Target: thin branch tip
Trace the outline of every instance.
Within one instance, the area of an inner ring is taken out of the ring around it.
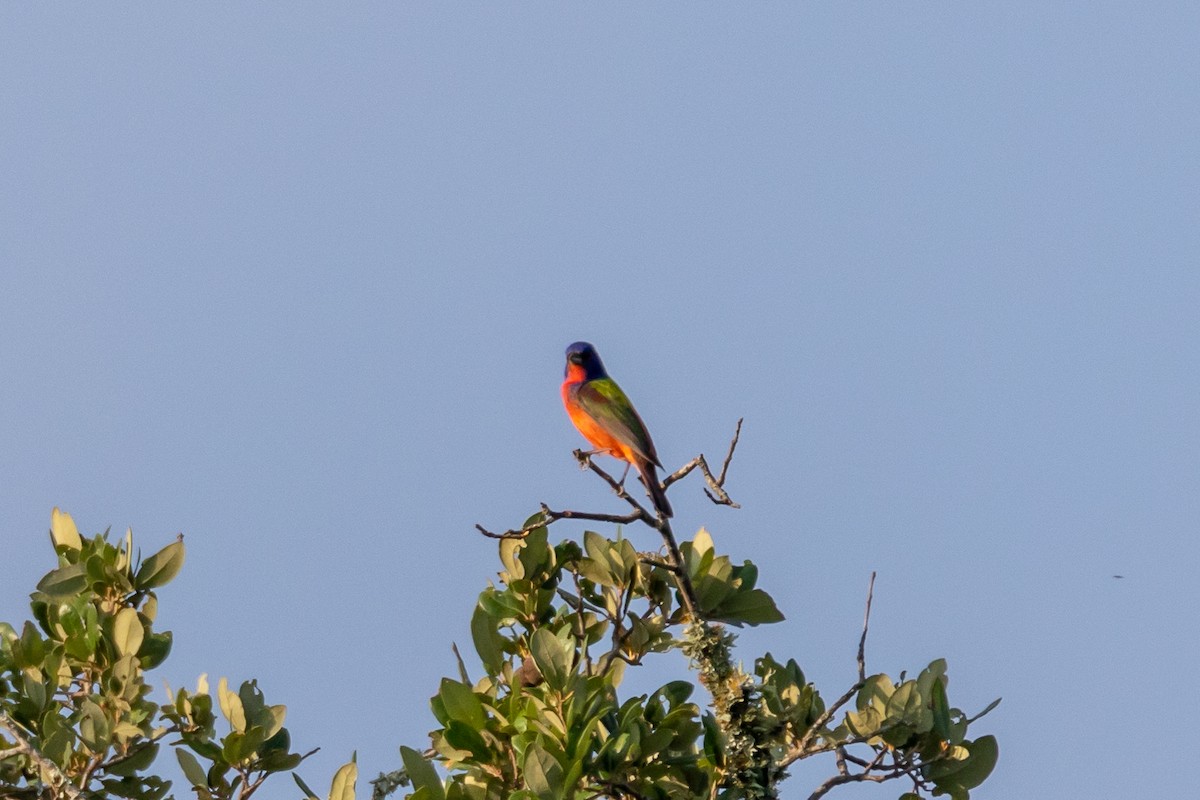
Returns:
[[[873,597],[873,589],[877,572],[872,571],[870,577],[863,621],[863,627],[859,642],[857,654],[857,660],[859,679],[860,683],[865,682],[866,675],[865,658],[865,648],[868,632],[870,615]]]

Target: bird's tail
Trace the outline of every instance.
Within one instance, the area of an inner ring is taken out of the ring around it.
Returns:
[[[647,462],[638,464],[640,477],[656,509],[662,516],[669,518],[673,516],[673,510],[659,481],[654,463]]]

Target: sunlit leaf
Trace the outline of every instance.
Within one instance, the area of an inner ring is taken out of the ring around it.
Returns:
[[[355,791],[358,768],[355,762],[351,761],[338,769],[332,781],[329,800],[355,800]]]
[[[70,550],[79,551],[82,547],[82,541],[77,528],[70,514],[61,511],[56,506],[52,511],[51,527],[50,531],[53,544],[57,547],[64,547]]]
[[[136,610],[126,607],[117,613],[112,622],[112,640],[119,656],[136,655],[142,644],[145,632]]]

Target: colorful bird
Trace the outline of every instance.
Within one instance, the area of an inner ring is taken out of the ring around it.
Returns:
[[[561,388],[562,398],[570,419],[583,436],[600,452],[607,453],[636,467],[657,511],[664,517],[672,517],[673,511],[659,482],[655,468],[661,466],[652,441],[644,424],[624,392],[607,373],[595,348],[588,342],[575,342],[566,349],[565,379]]]

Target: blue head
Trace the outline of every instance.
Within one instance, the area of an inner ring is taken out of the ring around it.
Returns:
[[[591,380],[608,377],[603,364],[596,350],[590,343],[579,341],[568,346],[566,350],[566,360],[565,377],[574,379]]]

